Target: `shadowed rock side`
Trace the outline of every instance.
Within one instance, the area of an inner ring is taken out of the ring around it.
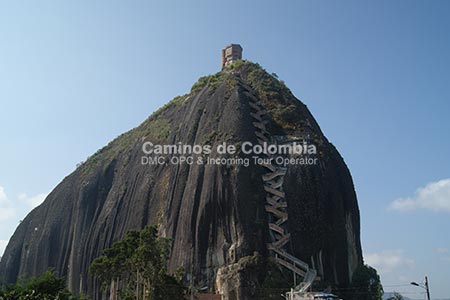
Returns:
[[[235,143],[250,141],[257,145],[249,101],[241,85],[248,85],[257,93],[269,116],[268,131],[275,136],[309,136],[319,148],[319,163],[315,166],[289,166],[284,180],[289,216],[288,224],[292,237],[290,245],[291,253],[317,268],[323,282],[345,286],[350,282],[352,273],[362,262],[359,232],[359,212],[351,176],[343,160],[335,149],[326,139],[306,107],[280,82],[255,64],[239,61],[217,74],[202,78],[193,87],[190,94],[177,97],[136,128],[122,135],[92,156],[59,184],[51,193],[42,205],[32,211],[19,226],[10,241],[0,264],[0,277],[7,282],[14,282],[22,275],[37,275],[52,267],[61,275],[67,277],[68,287],[75,292],[84,292],[99,300],[106,297],[99,285],[88,273],[90,263],[115,241],[120,240],[127,230],[143,228],[147,224],[158,223],[161,235],[173,238],[169,267],[171,271],[183,266],[187,273],[193,273],[196,286],[216,289],[216,277],[218,272],[230,282],[217,281],[218,286],[231,288],[243,287],[230,294],[229,299],[252,299],[247,288],[258,286],[264,278],[250,274],[247,279],[241,277],[250,272],[241,271],[238,277],[224,273],[225,268],[257,253],[266,258],[269,254],[265,244],[269,241],[262,176],[265,169],[252,163],[248,168],[242,166],[194,165],[141,165],[142,145],[145,141],[164,144],[217,144],[222,142]],[[219,157],[214,151],[210,157]]]

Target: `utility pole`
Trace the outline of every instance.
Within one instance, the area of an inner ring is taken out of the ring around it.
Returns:
[[[425,278],[425,286],[427,294],[427,299],[430,300],[430,295],[429,288],[428,279],[426,275]]]
[[[411,282],[411,285],[417,286],[422,288],[426,290],[427,298],[427,300],[431,300],[430,297],[429,285],[428,281],[428,277],[426,275],[425,278],[425,284],[419,284],[415,282]]]

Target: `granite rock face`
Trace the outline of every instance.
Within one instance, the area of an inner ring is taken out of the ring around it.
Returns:
[[[250,161],[249,167],[196,164],[142,165],[142,145],[149,140],[154,144],[195,144],[216,146],[221,143],[238,144],[247,141],[257,144],[249,102],[244,86],[253,90],[268,113],[267,129],[275,137],[306,137],[318,147],[317,165],[307,166],[295,165],[289,166],[284,181],[289,215],[288,226],[291,233],[290,252],[317,269],[322,281],[341,286],[348,285],[355,269],[362,264],[360,237],[359,211],[351,175],[339,153],[328,141],[306,107],[283,84],[256,64],[248,62],[238,62],[219,73],[199,80],[188,94],[176,98],[151,116],[138,127],[120,136],[92,156],[59,184],[41,205],[32,211],[17,228],[7,247],[0,264],[0,278],[8,282],[14,282],[21,276],[38,275],[51,267],[66,278],[70,290],[91,295],[93,299],[104,299],[108,295],[101,292],[100,285],[87,273],[90,263],[115,241],[120,240],[128,230],[142,228],[148,224],[158,224],[161,235],[173,238],[169,267],[172,272],[182,266],[198,287],[207,287],[211,289],[225,288],[229,299],[252,299],[248,294],[249,285],[255,288],[262,282],[261,275],[242,270],[238,276],[223,271],[244,258],[259,255],[266,258],[270,255],[266,245],[270,241],[262,177],[264,169]],[[239,283],[244,288],[231,292]],[[209,157],[220,157],[214,150]],[[246,154],[239,152],[238,156],[245,158]],[[219,278],[229,278],[229,283]]]

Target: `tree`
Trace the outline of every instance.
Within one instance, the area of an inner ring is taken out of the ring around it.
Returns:
[[[157,230],[155,226],[148,226],[140,232],[140,242],[138,247],[132,257],[133,261],[135,262],[139,272],[142,276],[143,285],[143,289],[152,299],[156,289],[161,286],[162,286],[166,278],[168,256],[169,258],[170,240],[163,238],[159,238],[157,234]]]
[[[375,269],[367,265],[363,265],[357,269],[353,275],[353,279],[351,287],[352,292],[351,295],[347,295],[347,298],[351,298],[361,300],[382,300],[383,290],[381,283],[380,278]]]
[[[53,270],[49,270],[38,277],[34,277],[18,283],[14,286],[4,286],[0,288],[0,300],[52,300],[56,299],[61,300],[76,300],[87,299],[81,296],[73,296],[66,288],[64,279],[56,276]]]
[[[134,299],[138,300],[143,299],[161,300],[168,299],[183,299],[186,293],[186,289],[180,280],[166,273],[169,255],[170,245],[170,239],[159,237],[156,226],[148,226],[140,231],[130,231],[126,234],[124,239],[113,244],[111,248],[105,249],[103,255],[95,259],[90,267],[90,273],[100,281],[105,289],[109,286],[114,299],[118,298],[119,292],[122,299]]]
[[[386,300],[404,300],[404,297],[399,293],[394,291],[393,295]]]
[[[89,270],[91,274],[95,276],[101,283],[104,289],[108,287],[112,288],[111,293],[114,299],[118,298],[118,290],[122,280],[125,280],[126,284],[130,282],[129,278],[134,274],[133,269],[135,268],[132,258],[139,245],[139,232],[135,231],[128,231],[124,239],[113,244],[112,247],[104,250],[103,255],[95,259],[92,263]]]

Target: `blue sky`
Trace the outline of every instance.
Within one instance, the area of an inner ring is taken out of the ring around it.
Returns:
[[[218,71],[220,67],[220,48],[231,42],[243,44],[245,58],[259,63],[270,72],[275,72],[310,109],[331,142],[336,145],[352,172],[361,209],[363,249],[367,262],[378,268],[386,291],[397,290],[412,298],[423,299],[420,288],[407,286],[410,281],[419,281],[428,274],[433,298],[450,298],[448,283],[450,278],[450,209],[450,117],[450,2],[446,1],[242,1],[206,1],[0,1],[0,254],[21,218],[82,161],[119,134],[137,125],[156,109],[175,96],[186,93],[198,77]]]

